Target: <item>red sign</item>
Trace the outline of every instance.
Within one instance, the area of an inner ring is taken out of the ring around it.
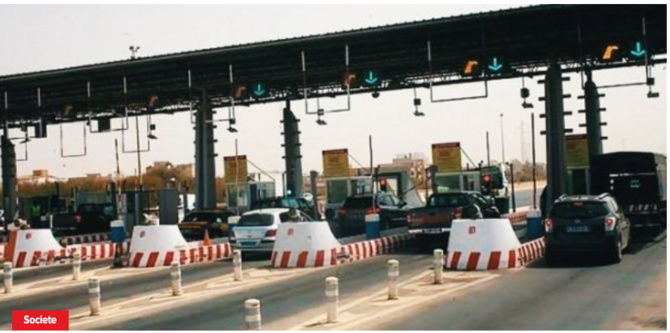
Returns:
[[[65,310],[54,310],[52,311],[12,311],[12,330],[28,330],[33,331],[56,330],[69,330],[69,311]]]

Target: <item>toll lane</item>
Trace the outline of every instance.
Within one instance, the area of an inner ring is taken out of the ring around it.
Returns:
[[[557,267],[548,267],[541,261],[517,272],[508,272],[494,283],[481,286],[465,295],[457,295],[429,303],[372,327],[360,327],[360,329],[407,330],[583,330],[629,328],[666,329],[666,239],[664,233],[651,243],[633,243],[628,253],[621,264],[605,264],[597,257],[574,258]],[[655,315],[647,314],[645,319],[640,319],[641,309],[660,308]],[[657,303],[647,304],[639,299],[645,295],[664,295],[649,300]]]

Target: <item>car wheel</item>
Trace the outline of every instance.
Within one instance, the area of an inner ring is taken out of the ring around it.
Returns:
[[[611,256],[610,258],[612,263],[618,263],[622,261],[623,253],[623,247],[621,237],[619,237],[617,242],[616,243],[616,244],[612,250]]]

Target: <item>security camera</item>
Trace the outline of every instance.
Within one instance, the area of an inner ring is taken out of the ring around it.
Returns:
[[[374,98],[378,98],[380,94],[379,93],[379,92],[375,90],[372,94],[373,99]]]

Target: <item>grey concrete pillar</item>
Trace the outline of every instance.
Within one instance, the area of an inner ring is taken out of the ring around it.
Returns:
[[[566,192],[567,176],[566,151],[565,136],[564,110],[562,80],[562,72],[560,66],[553,61],[547,71],[545,79],[545,105],[546,135],[547,169],[547,203],[546,201],[547,212],[551,208],[553,201]]]
[[[285,155],[284,155],[286,171],[286,183],[287,192],[290,191],[290,196],[298,198],[303,197],[303,178],[302,171],[300,142],[299,119],[297,119],[290,109],[290,101],[286,100],[286,107],[283,111],[283,130]]]
[[[13,220],[17,211],[17,195],[16,191],[17,187],[16,170],[16,157],[14,144],[9,139],[8,130],[6,127],[1,140],[2,160],[2,178],[3,202],[5,221],[5,231],[7,231],[7,227]]]
[[[196,114],[196,119],[195,132],[196,130],[195,140],[196,192],[196,210],[216,209],[216,190],[215,167],[214,138],[213,131],[215,126],[212,122],[213,116],[213,111],[205,91],[203,93],[202,100]]]
[[[603,154],[602,136],[600,112],[599,94],[598,93],[597,87],[591,78],[591,75],[588,75],[588,79],[585,84],[584,89],[584,93],[586,122],[587,138],[589,153],[590,157]]]

